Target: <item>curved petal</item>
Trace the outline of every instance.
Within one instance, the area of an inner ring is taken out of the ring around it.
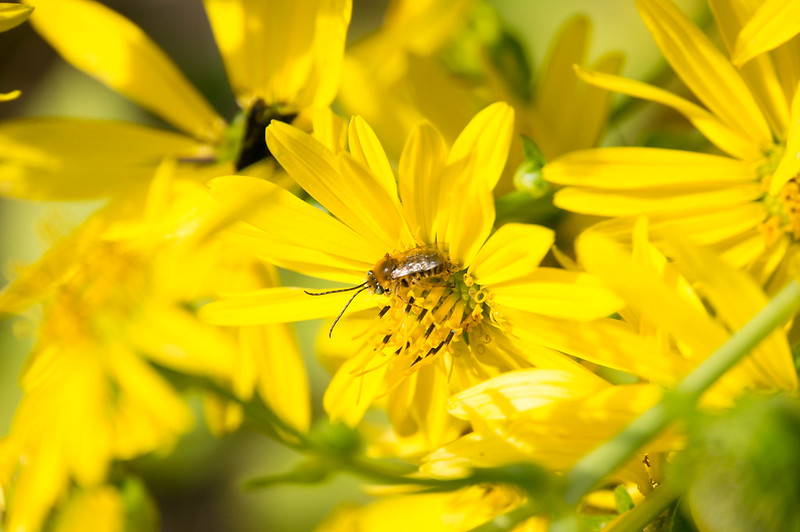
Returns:
[[[359,354],[346,360],[336,373],[327,388],[323,400],[323,406],[333,422],[340,421],[350,426],[356,426],[374,400],[384,389],[384,377],[388,369],[389,364],[382,363],[382,358],[377,357],[374,349],[370,346],[363,346]]]
[[[783,185],[800,174],[800,91],[796,91],[791,105],[790,124],[786,148],[772,177],[770,183],[770,194],[777,195]]]
[[[534,273],[522,278],[491,287],[490,291],[495,304],[553,317],[581,321],[588,321],[609,316],[622,308],[624,302],[607,288],[595,277],[589,274],[548,268],[539,268]]]
[[[396,198],[398,193],[396,180],[390,164],[385,152],[372,128],[360,116],[355,116],[350,120],[348,135],[349,153],[360,163],[371,172],[378,182],[392,198]]]
[[[482,247],[469,267],[469,273],[474,276],[478,284],[489,285],[500,283],[528,275],[537,267],[554,243],[555,235],[551,229],[535,225],[509,223],[504,225],[494,233]]]
[[[385,252],[397,249],[406,225],[394,201],[370,174],[358,164],[352,164],[353,160],[349,154],[341,153],[339,159],[320,142],[300,130],[282,122],[273,121],[267,129],[267,143],[271,152],[298,184],[338,218],[368,240],[376,242]],[[341,172],[347,172],[346,177]]]
[[[186,158],[207,157],[209,148],[186,136],[166,131],[130,123],[94,120],[59,118],[32,118],[0,122],[0,194],[26,199],[67,200],[96,198],[120,193],[149,182],[159,162],[165,158]]]
[[[0,102],[5,102],[13,100],[17,98],[21,95],[21,91],[19,90],[15,90],[7,93],[0,93]]]
[[[458,137],[450,151],[448,163],[467,157],[474,152],[476,158],[475,163],[478,174],[488,189],[493,190],[505,166],[513,132],[514,109],[504,102],[498,102],[485,108],[472,119]]]
[[[250,357],[256,369],[259,393],[271,409],[282,419],[301,431],[307,431],[310,425],[311,415],[311,405],[308,379],[302,356],[293,333],[285,324],[271,324],[262,326],[243,328],[241,332],[241,349],[245,355]]]
[[[538,407],[560,400],[591,395],[609,386],[607,382],[590,372],[577,373],[554,369],[538,369],[533,369],[512,371],[490,379],[451,397],[448,408],[451,414],[462,419],[473,420],[505,420]]]
[[[0,3],[0,32],[3,32],[13,28],[22,23],[28,18],[35,8],[30,5],[15,3],[4,3]]]
[[[365,274],[386,251],[365,239],[331,216],[304,202],[289,192],[269,182],[256,178],[241,176],[225,176],[209,181],[212,196],[245,221],[254,226],[258,230],[240,232],[253,237],[264,239],[266,245],[287,244],[297,248],[318,251],[320,257],[341,257],[345,263],[353,265],[350,269]],[[283,248],[280,252],[270,253],[269,258],[308,261],[308,255],[297,257],[285,254]],[[248,208],[247,203],[257,197],[257,202]]]
[[[445,142],[439,131],[430,122],[421,122],[413,130],[406,141],[400,158],[398,170],[398,186],[406,218],[413,233],[424,242],[433,242],[435,237],[433,230],[435,218],[439,203],[440,183],[448,154]]]
[[[779,63],[770,56],[763,54],[739,66],[739,72],[753,93],[765,114],[770,126],[778,139],[784,139],[789,119],[789,105],[787,94],[791,95],[795,88],[785,75],[785,70],[779,67]],[[709,5],[716,21],[716,25],[725,44],[729,57],[733,54],[738,36],[742,28],[750,19],[757,5],[747,2],[732,2],[728,0],[709,0]],[[782,83],[787,83],[791,90],[785,92]],[[777,72],[782,72],[779,79]]]
[[[215,142],[221,138],[225,124],[205,99],[188,81],[161,49],[140,29],[127,19],[101,4],[91,0],[37,0],[30,2],[38,8],[31,18],[31,22],[39,33],[72,65],[101,81],[162,118],[179,129],[200,140]]]
[[[543,172],[546,180],[559,185],[585,186],[600,189],[630,190],[663,187],[684,187],[687,192],[703,185],[730,185],[757,182],[758,178],[753,165],[726,157],[687,151],[640,147],[613,147],[571,152],[545,165]]]
[[[800,3],[793,0],[765,0],[760,6],[753,16],[741,30],[738,36],[732,58],[733,63],[740,66],[756,56],[769,51],[789,40],[800,32]]]
[[[734,269],[708,251],[673,238],[670,242],[670,250],[674,255],[678,266],[693,281],[699,284],[699,288],[713,306],[719,319],[731,330],[738,330],[751,320],[754,315],[768,303],[767,297],[749,276]],[[785,335],[782,331],[777,330],[757,346],[732,372],[743,372],[766,389],[781,389],[791,391],[797,389],[798,381],[791,351]]]
[[[338,82],[351,6],[350,0],[302,0],[290,2],[279,0],[205,0],[204,2],[226,69],[234,93],[242,108],[248,108],[258,99],[264,100],[268,107],[285,106],[296,113],[313,104],[328,106],[333,99]]]
[[[494,202],[491,189],[486,188],[483,178],[476,176],[475,154],[467,158],[457,160],[446,167],[440,180],[439,205],[434,224],[436,242],[446,244],[451,260],[463,268],[469,266],[480,248],[489,236],[495,219]]]
[[[588,271],[596,275],[623,297],[630,307],[639,312],[646,318],[691,347],[692,354],[702,359],[709,355],[727,339],[728,333],[707,315],[672,291],[654,274],[636,266],[629,254],[605,236],[592,232],[582,234],[576,245],[580,259]]]
[[[765,150],[772,145],[772,134],[766,121],[747,86],[733,66],[700,30],[669,0],[635,0],[641,16],[668,62],[697,97],[718,117],[726,124],[748,138],[757,146]]]
[[[291,287],[278,287],[237,294],[231,294],[218,301],[206,305],[200,309],[199,315],[202,320],[217,325],[254,325],[272,323],[282,323],[314,319],[337,315],[341,313],[350,299],[355,295],[355,291],[314,296],[307,293],[304,289]],[[347,308],[349,313],[378,306],[386,301],[385,297],[367,293],[355,297]],[[313,294],[319,294],[327,290],[314,291]]]
[[[703,190],[693,193],[686,191],[673,192],[655,189],[609,193],[603,190],[574,188],[567,188],[555,193],[554,204],[558,207],[575,212],[604,216],[628,216],[644,214],[683,216],[688,213],[696,214],[700,212],[707,212],[714,209],[727,209],[745,204],[763,197],[763,190],[759,184],[753,183],[730,188]]]
[[[763,156],[759,146],[755,145],[746,137],[725,125],[712,114],[687,100],[662,89],[640,82],[584,68],[576,65],[574,70],[580,78],[592,85],[661,104],[672,108],[685,116],[702,134],[723,151],[736,158],[751,160],[757,160]]]

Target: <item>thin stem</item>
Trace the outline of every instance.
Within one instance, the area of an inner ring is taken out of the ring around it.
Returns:
[[[632,509],[621,516],[622,517],[604,530],[607,532],[639,532],[652,522],[678,498],[679,494],[670,481],[666,480]]]
[[[666,394],[662,401],[641,415],[616,437],[601,445],[581,459],[566,475],[567,485],[566,499],[568,503],[575,504],[607,475],[625,463],[627,459],[674,420],[687,413],[687,408],[692,408],[703,393],[777,327],[794,315],[800,307],[800,286],[796,281],[792,281],[743,327],[685,378],[672,393]]]
[[[777,327],[794,315],[800,307],[800,286],[796,281],[792,281],[743,327],[685,378],[673,392],[666,394],[662,401],[641,415],[616,437],[601,445],[581,459],[566,475],[567,486],[566,499],[568,503],[575,504],[607,475],[622,465],[640,448],[674,420],[687,413],[687,409],[692,408],[703,393]]]

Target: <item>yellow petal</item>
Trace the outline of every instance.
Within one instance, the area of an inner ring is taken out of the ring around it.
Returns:
[[[770,182],[770,194],[777,195],[781,187],[786,184],[789,180],[796,177],[800,171],[800,91],[796,91],[792,103],[789,128],[786,148],[775,171]]]
[[[490,285],[500,283],[530,274],[536,268],[552,246],[555,238],[554,232],[550,229],[541,226],[521,224],[505,224],[493,234],[481,248],[469,268],[469,273],[474,276],[477,282],[482,285]]]
[[[359,163],[369,170],[379,183],[393,199],[397,197],[397,183],[389,161],[374,131],[362,118],[355,116],[350,121],[348,137],[349,151]]]
[[[495,219],[494,199],[491,190],[487,188],[475,165],[475,154],[448,164],[441,176],[439,195],[439,205],[434,224],[436,241],[447,245],[450,259],[461,267],[468,267],[483,244],[489,236]]]
[[[785,70],[780,68],[778,62],[768,55],[763,54],[738,67],[740,73],[761,106],[773,132],[780,139],[784,139],[789,117],[789,105],[786,94],[793,94],[794,86],[785,75]],[[710,0],[709,4],[730,57],[733,53],[739,34],[743,26],[750,20],[757,5],[743,2],[731,2],[727,0]],[[785,92],[781,83],[787,83],[791,90]],[[780,80],[777,74],[778,70],[782,74]]]
[[[120,122],[76,119],[34,118],[6,121],[0,124],[0,194],[26,199],[67,200],[96,198],[121,193],[149,182],[158,163],[164,158],[199,157],[208,155],[208,149],[189,137],[148,127]]]
[[[789,40],[800,32],[800,4],[792,0],[765,0],[760,6],[754,15],[742,29],[738,36],[732,60],[737,66],[745,63],[754,57],[771,50]]]
[[[580,259],[588,271],[595,274],[622,296],[629,305],[651,321],[659,324],[662,329],[680,339],[692,348],[693,355],[703,358],[709,355],[727,339],[727,332],[718,324],[671,290],[654,274],[637,267],[632,261],[631,256],[605,236],[592,232],[582,234],[577,243],[577,247]]]
[[[503,420],[555,401],[592,394],[610,385],[589,371],[580,374],[553,369],[531,369],[512,371],[488,380],[455,395],[449,400],[449,409],[452,414],[463,419],[496,420]]]
[[[654,238],[662,238],[668,234],[691,235],[692,241],[704,245],[708,245],[720,242],[747,232],[758,226],[766,218],[766,211],[764,205],[760,202],[751,202],[728,209],[692,215],[683,214],[679,216],[670,215],[648,216],[650,233]],[[593,226],[593,229],[617,238],[627,238],[630,234],[637,217],[626,217],[607,220]]]
[[[225,176],[209,181],[213,197],[256,228],[251,234],[254,239],[263,239],[265,248],[259,250],[270,254],[260,254],[263,258],[293,260],[308,262],[310,257],[317,256],[324,266],[347,265],[350,272],[362,277],[386,251],[364,238],[331,216],[312,206],[276,185],[256,178],[241,176]],[[269,246],[276,243],[290,245],[295,249],[317,251],[315,255],[286,254],[286,246],[270,251]],[[252,198],[257,198],[258,202],[246,210],[239,208]]]
[[[555,205],[571,211],[602,216],[627,216],[643,214],[684,214],[690,212],[707,211],[713,209],[726,209],[759,199],[763,196],[763,191],[758,183],[752,183],[735,187],[709,190],[701,190],[695,193],[685,193],[678,195],[672,195],[665,191],[657,189],[650,189],[617,193],[569,187],[556,193],[554,200]]]
[[[447,157],[447,150],[444,140],[438,130],[428,122],[421,122],[414,129],[409,136],[403,148],[398,170],[399,190],[406,218],[413,233],[426,242],[434,242],[433,228],[435,216],[439,204],[440,182]]]
[[[127,19],[99,3],[89,0],[35,0],[32,4],[38,8],[31,18],[31,22],[39,33],[71,64],[104,83],[193,137],[205,141],[216,141],[221,137],[225,124],[205,99],[188,81],[161,49],[141,30]]]
[[[109,486],[100,486],[83,491],[80,491],[70,498],[55,520],[54,532],[76,532],[89,529],[99,532],[117,532],[123,529],[125,514],[125,508],[122,494],[113,487]]]
[[[241,336],[242,340],[241,347],[245,356],[252,360],[256,368],[259,393],[269,407],[282,419],[294,427],[304,432],[309,429],[311,417],[311,407],[309,386],[305,366],[296,339],[288,326],[281,324],[268,325],[243,328]]]
[[[327,388],[323,400],[323,406],[333,422],[340,421],[350,426],[355,426],[361,419],[373,401],[384,388],[384,376],[388,369],[389,364],[384,363],[383,357],[377,356],[372,346],[364,346],[359,354],[348,359],[337,371]]]
[[[640,82],[591,70],[576,66],[575,70],[579,77],[592,85],[661,104],[672,108],[682,114],[709,140],[722,150],[732,156],[741,159],[756,160],[763,155],[758,146],[753,144],[750,139],[725,125],[712,114],[701,107],[668,91]]]
[[[724,123],[748,138],[759,148],[768,149],[772,143],[772,133],[751,93],[736,70],[714,45],[670,0],[637,0],[636,4],[645,23],[669,63],[695,95]]]
[[[544,177],[555,184],[585,186],[600,189],[641,189],[661,187],[684,187],[687,192],[702,185],[730,185],[756,182],[758,178],[752,165],[728,157],[678,150],[638,147],[615,147],[571,152],[545,165]],[[675,192],[674,188],[666,192]]]
[[[274,121],[267,129],[267,142],[271,152],[297,183],[338,218],[368,240],[372,240],[384,250],[389,251],[396,249],[404,228],[400,214],[394,206],[394,201],[389,195],[366,170],[360,169],[342,154],[343,171],[348,171],[347,177],[341,174],[339,162],[333,153],[312,137],[296,128],[284,123]]]
[[[612,96],[607,92],[585,84],[575,76],[572,70],[573,65],[585,63],[591,26],[589,19],[584,15],[575,15],[565,22],[560,30],[542,67],[540,78],[535,91],[535,106],[532,120],[534,139],[548,160],[570,151],[596,146],[608,118],[608,109]],[[595,69],[616,74],[621,67],[623,56],[619,53],[611,53],[599,58]]]
[[[231,86],[242,108],[248,108],[258,99],[264,100],[268,107],[285,106],[295,113],[313,104],[327,106],[332,102],[338,84],[346,31],[350,16],[351,2],[347,0],[302,0],[295,2],[244,0],[205,0],[204,4],[226,67]]]
[[[14,3],[4,3],[0,3],[0,32],[6,31],[24,22],[30,15],[33,11],[34,7],[30,5]]]
[[[233,371],[233,354],[236,348],[229,336],[217,329],[200,322],[190,313],[174,309],[149,306],[145,316],[127,324],[128,332],[132,344],[138,346],[145,355],[158,363],[184,372],[205,374],[222,378],[229,378]]]
[[[767,297],[751,278],[745,274],[732,268],[711,253],[701,248],[692,246],[674,238],[670,242],[670,250],[674,253],[679,267],[695,282],[700,283],[700,289],[712,305],[719,319],[731,330],[736,331],[749,322],[752,317],[768,303]],[[783,330],[776,330],[755,349],[734,371],[741,371],[747,373],[749,377],[768,389],[775,388],[792,391],[796,389],[798,384],[792,354]]]
[[[493,299],[496,304],[543,315],[580,321],[587,321],[611,315],[623,307],[623,302],[596,278],[588,274],[548,268],[541,268],[524,277],[490,287]]]
[[[348,292],[316,296],[306,294],[303,288],[281,287],[260,290],[241,294],[233,294],[202,307],[199,314],[202,320],[218,325],[251,325],[271,323],[282,323],[314,319],[337,315],[342,312],[348,300],[353,296],[355,292]],[[385,297],[365,292],[354,299],[348,308],[348,313],[378,306],[386,301]],[[320,293],[326,290],[309,290],[313,293]]]
[[[21,91],[19,90],[15,90],[8,93],[0,93],[0,102],[4,102],[13,100],[17,98],[21,95]]]
[[[485,186],[490,190],[494,188],[505,166],[513,132],[514,110],[507,104],[500,101],[485,108],[474,117],[457,138],[449,154],[448,163],[468,157],[471,152],[476,152],[476,169]]]

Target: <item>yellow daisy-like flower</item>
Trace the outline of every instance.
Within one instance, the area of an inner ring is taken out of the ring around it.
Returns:
[[[545,179],[567,187],[556,194],[555,203],[569,211],[620,218],[602,225],[608,232],[629,234],[633,221],[625,216],[647,214],[656,236],[670,231],[691,236],[698,244],[711,245],[736,267],[747,267],[762,280],[768,279],[787,253],[794,253],[800,234],[800,188],[797,177],[800,166],[800,106],[794,74],[800,64],[800,53],[794,44],[778,47],[770,55],[762,54],[737,67],[668,0],[636,0],[643,19],[671,66],[705,107],[696,104],[661,89],[638,82],[578,68],[579,75],[591,84],[670,106],[687,117],[710,142],[727,155],[718,155],[644,147],[615,147],[570,153],[546,166]],[[752,11],[743,5],[735,8],[725,1],[710,1],[724,43],[731,52]],[[784,28],[795,24],[791,18],[771,21],[772,25]]]
[[[0,5],[0,32],[6,31],[15,27],[24,22],[30,15],[34,8],[27,5],[1,2]],[[20,95],[20,90],[15,90],[8,93],[4,93],[0,92],[0,102],[13,100]]]
[[[447,532],[471,530],[502,514],[520,503],[523,498],[518,491],[508,487],[486,485],[471,487],[448,493],[410,494],[387,497],[361,507],[350,505],[340,507],[317,528],[315,532],[347,532],[355,530],[362,532],[422,530]],[[543,532],[547,530],[546,520],[539,518],[532,518],[512,531]]]
[[[568,469],[587,453],[609,439],[658,402],[664,390],[669,389],[720,346],[768,302],[765,295],[747,275],[730,267],[710,252],[675,240],[672,244],[676,262],[669,262],[647,239],[646,223],[636,227],[632,253],[602,234],[589,231],[578,240],[577,248],[583,265],[623,296],[627,306],[619,312],[626,325],[626,335],[641,341],[639,349],[628,349],[629,342],[621,341],[613,347],[622,363],[615,366],[635,376],[639,382],[614,385],[587,370],[583,375],[548,369],[523,370],[500,375],[452,397],[450,412],[471,422],[475,431],[439,449],[428,458],[421,471],[434,476],[460,475],[469,467],[488,467],[529,460],[561,472]],[[797,390],[798,381],[785,331],[775,331],[703,396],[701,407],[717,409],[731,406],[735,399],[750,390],[765,393],[791,393]],[[684,441],[678,432],[671,430],[654,439],[613,475],[613,480],[634,484],[642,496],[650,492],[654,484],[663,480],[665,454],[683,447]]]
[[[492,234],[494,215],[492,190],[503,169],[512,130],[513,110],[500,102],[477,114],[449,151],[437,130],[427,122],[419,125],[408,140],[399,163],[397,181],[377,138],[366,123],[356,116],[349,125],[349,151],[336,154],[305,133],[289,125],[273,122],[267,130],[269,149],[296,182],[334,216],[325,213],[272,184],[250,178],[234,176],[213,180],[210,186],[219,199],[230,202],[242,196],[265,198],[263,208],[245,217],[246,223],[233,238],[261,257],[302,273],[355,285],[356,296],[286,287],[230,296],[201,308],[201,316],[213,324],[236,325],[302,320],[337,315],[349,304],[349,309],[381,308],[353,346],[355,354],[341,365],[326,392],[323,404],[331,417],[355,425],[373,400],[386,396],[389,414],[398,433],[409,434],[424,428],[435,442],[448,425],[443,406],[451,388],[461,389],[503,371],[538,364],[558,365],[570,370],[575,364],[522,333],[527,320],[545,320],[549,327],[569,337],[570,321],[588,321],[612,313],[620,302],[589,275],[537,267],[553,243],[553,231],[535,225],[507,224]]]
[[[528,64],[498,64],[489,59],[492,53],[486,36],[464,30],[472,19],[486,33],[502,33],[501,24],[493,10],[480,2],[445,2],[439,1],[417,2],[401,0],[392,2],[381,30],[349,46],[345,57],[339,103],[350,114],[363,116],[374,128],[391,153],[399,153],[407,136],[420,120],[427,119],[436,124],[448,142],[452,142],[476,111],[491,102],[500,100],[509,102],[515,108],[515,139],[522,135],[532,138],[548,160],[567,152],[596,146],[605,126],[611,99],[608,93],[580,82],[572,70],[574,64],[586,64],[591,26],[588,18],[579,15],[565,22],[535,76],[527,72]],[[468,76],[448,70],[442,57],[448,44],[452,47],[455,42],[468,49],[475,71]],[[522,142],[512,142],[508,166],[496,189],[496,193],[503,194],[511,190],[514,171],[524,161]],[[597,71],[617,73],[622,63],[621,53],[608,53],[592,65]],[[521,62],[526,59],[521,56],[514,59]]]
[[[42,306],[36,345],[28,358],[20,380],[23,396],[0,454],[0,483],[5,493],[11,493],[4,521],[7,530],[37,530],[49,511],[74,484],[86,490],[103,484],[112,461],[130,459],[151,451],[168,449],[191,424],[191,412],[181,397],[153,367],[152,363],[180,372],[207,376],[229,386],[235,394],[247,400],[257,391],[284,420],[302,430],[309,426],[310,410],[305,370],[290,334],[277,326],[242,329],[240,337],[198,321],[190,306],[194,300],[212,295],[208,281],[224,274],[232,286],[251,288],[264,286],[263,273],[258,282],[248,281],[246,273],[233,274],[224,262],[237,259],[213,236],[229,213],[218,213],[205,187],[190,181],[173,181],[171,165],[162,166],[145,198],[130,197],[111,203],[57,243],[0,293],[0,312],[19,313],[37,303]],[[229,428],[236,421],[228,415],[216,424]],[[267,353],[280,353],[280,360],[271,360]],[[251,262],[240,258],[238,268]]]
[[[350,0],[305,0],[296,2],[237,0],[208,0],[204,2],[233,92],[244,115],[228,125],[158,46],[143,31],[127,19],[94,0],[36,0],[29,3],[37,8],[30,23],[70,64],[96,78],[173,126],[177,132],[116,121],[59,118],[10,120],[0,124],[0,194],[28,199],[75,199],[117,194],[148,182],[157,164],[166,157],[182,160],[181,172],[208,177],[228,174],[247,168],[250,175],[261,175],[268,153],[263,138],[263,130],[272,118],[296,123],[310,131],[313,118],[312,108],[329,106],[335,96],[351,7]]]

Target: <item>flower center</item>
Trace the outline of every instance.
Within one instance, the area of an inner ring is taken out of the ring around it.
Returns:
[[[408,366],[413,367],[432,362],[436,357],[452,351],[454,345],[469,337],[467,333],[480,325],[486,318],[495,319],[491,310],[491,300],[487,291],[475,282],[465,269],[444,276],[421,279],[407,287],[401,287],[394,291],[385,292],[389,300],[381,310],[369,334],[373,343],[382,354],[405,358]]]
[[[766,195],[765,202],[769,215],[762,225],[763,232],[768,246],[773,243],[783,234],[787,234],[796,240],[800,240],[800,183],[796,176],[781,187],[776,196]]]

